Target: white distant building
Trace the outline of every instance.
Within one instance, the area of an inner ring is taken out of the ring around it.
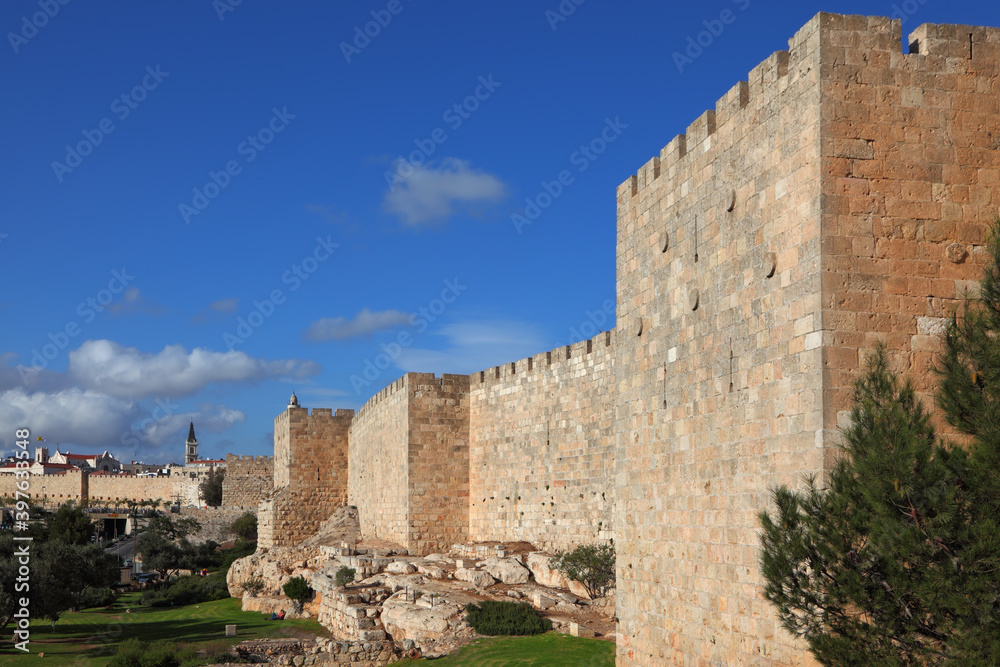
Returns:
[[[57,448],[56,452],[49,458],[48,448],[36,448],[36,462],[44,464],[67,464],[80,469],[92,472],[104,472],[117,473],[122,471],[122,464],[106,450],[100,454],[73,454],[69,452],[63,453]]]

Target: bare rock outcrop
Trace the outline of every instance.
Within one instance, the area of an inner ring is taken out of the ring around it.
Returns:
[[[486,571],[464,568],[458,568],[454,575],[456,579],[468,582],[479,588],[487,588],[497,583],[497,580]]]
[[[512,558],[489,558],[483,564],[483,569],[496,579],[505,584],[523,584],[529,581],[530,572],[523,565]]]

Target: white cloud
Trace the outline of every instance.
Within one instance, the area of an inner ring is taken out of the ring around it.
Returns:
[[[196,411],[179,412],[174,414],[163,414],[155,408],[141,419],[132,422],[127,434],[119,438],[120,443],[130,449],[138,445],[156,448],[160,447],[177,448],[176,452],[170,451],[176,456],[181,452],[180,445],[186,438],[189,425],[193,420],[196,430],[196,435],[203,432],[214,433],[221,432],[247,420],[243,412],[225,406],[206,403],[199,405]]]
[[[291,359],[268,361],[254,358],[241,351],[217,352],[197,347],[189,352],[179,345],[166,346],[159,354],[144,353],[135,348],[127,348],[109,340],[90,340],[70,352],[68,374],[85,387],[113,396],[135,399],[154,396],[163,397],[176,397],[193,394],[211,383],[234,382],[248,382],[287,378],[305,378],[319,373],[319,366],[313,362]]]
[[[447,347],[439,350],[415,348],[403,348],[395,364],[405,372],[423,372],[468,374],[537,354],[545,349],[543,336],[532,326],[521,322],[501,321],[461,322],[446,326],[438,333],[448,338]]]
[[[93,449],[111,449],[118,444],[122,434],[128,430],[133,420],[139,417],[143,410],[134,402],[79,388],[71,388],[52,393],[40,392],[28,392],[21,388],[0,392],[0,441],[10,448],[12,444],[12,436],[17,428],[28,428],[32,435],[32,457],[35,437],[46,437],[46,444],[53,452],[58,442],[69,442]]]
[[[427,165],[404,170],[409,174],[401,177],[386,195],[383,204],[386,211],[402,218],[407,225],[417,225],[434,220],[445,219],[452,215],[454,205],[466,206],[479,202],[495,203],[503,199],[507,193],[504,184],[495,176],[472,168],[468,162],[452,158],[445,158],[439,168]]]
[[[408,326],[411,321],[411,314],[396,310],[372,311],[364,307],[352,320],[343,317],[331,318],[324,318],[311,323],[303,334],[306,340],[313,341],[342,340],[350,338],[370,335],[379,330],[400,326]]]

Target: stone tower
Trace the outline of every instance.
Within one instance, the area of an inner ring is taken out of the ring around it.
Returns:
[[[986,227],[996,216],[1000,175],[1000,29],[928,23],[911,32],[904,52],[899,19],[818,14],[790,40],[788,48],[769,57],[618,188],[617,308],[615,426],[618,665],[810,665],[806,646],[786,633],[761,591],[758,511],[772,508],[771,489],[780,484],[802,489],[806,475],[823,478],[838,458],[839,428],[849,417],[852,384],[868,351],[884,341],[894,364],[925,395],[933,389],[932,363],[941,330],[981,272]]]
[[[196,438],[192,421],[189,427],[189,433],[186,442],[185,464],[190,464],[198,460],[198,452],[197,454],[198,443]]]

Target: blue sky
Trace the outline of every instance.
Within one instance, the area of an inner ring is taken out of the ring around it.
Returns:
[[[11,450],[17,427],[75,452],[109,449],[123,460],[179,461],[189,419],[194,419],[203,456],[271,453],[273,421],[294,389],[304,406],[355,408],[405,371],[469,373],[581,339],[613,326],[615,285],[615,188],[724,93],[819,11],[903,16],[903,35],[925,22],[998,25],[994,2],[778,2],[722,0],[698,3],[576,1],[466,3],[411,0],[277,3],[258,0],[181,0],[165,3],[9,0],[0,6],[2,97],[0,220],[0,449]]]

